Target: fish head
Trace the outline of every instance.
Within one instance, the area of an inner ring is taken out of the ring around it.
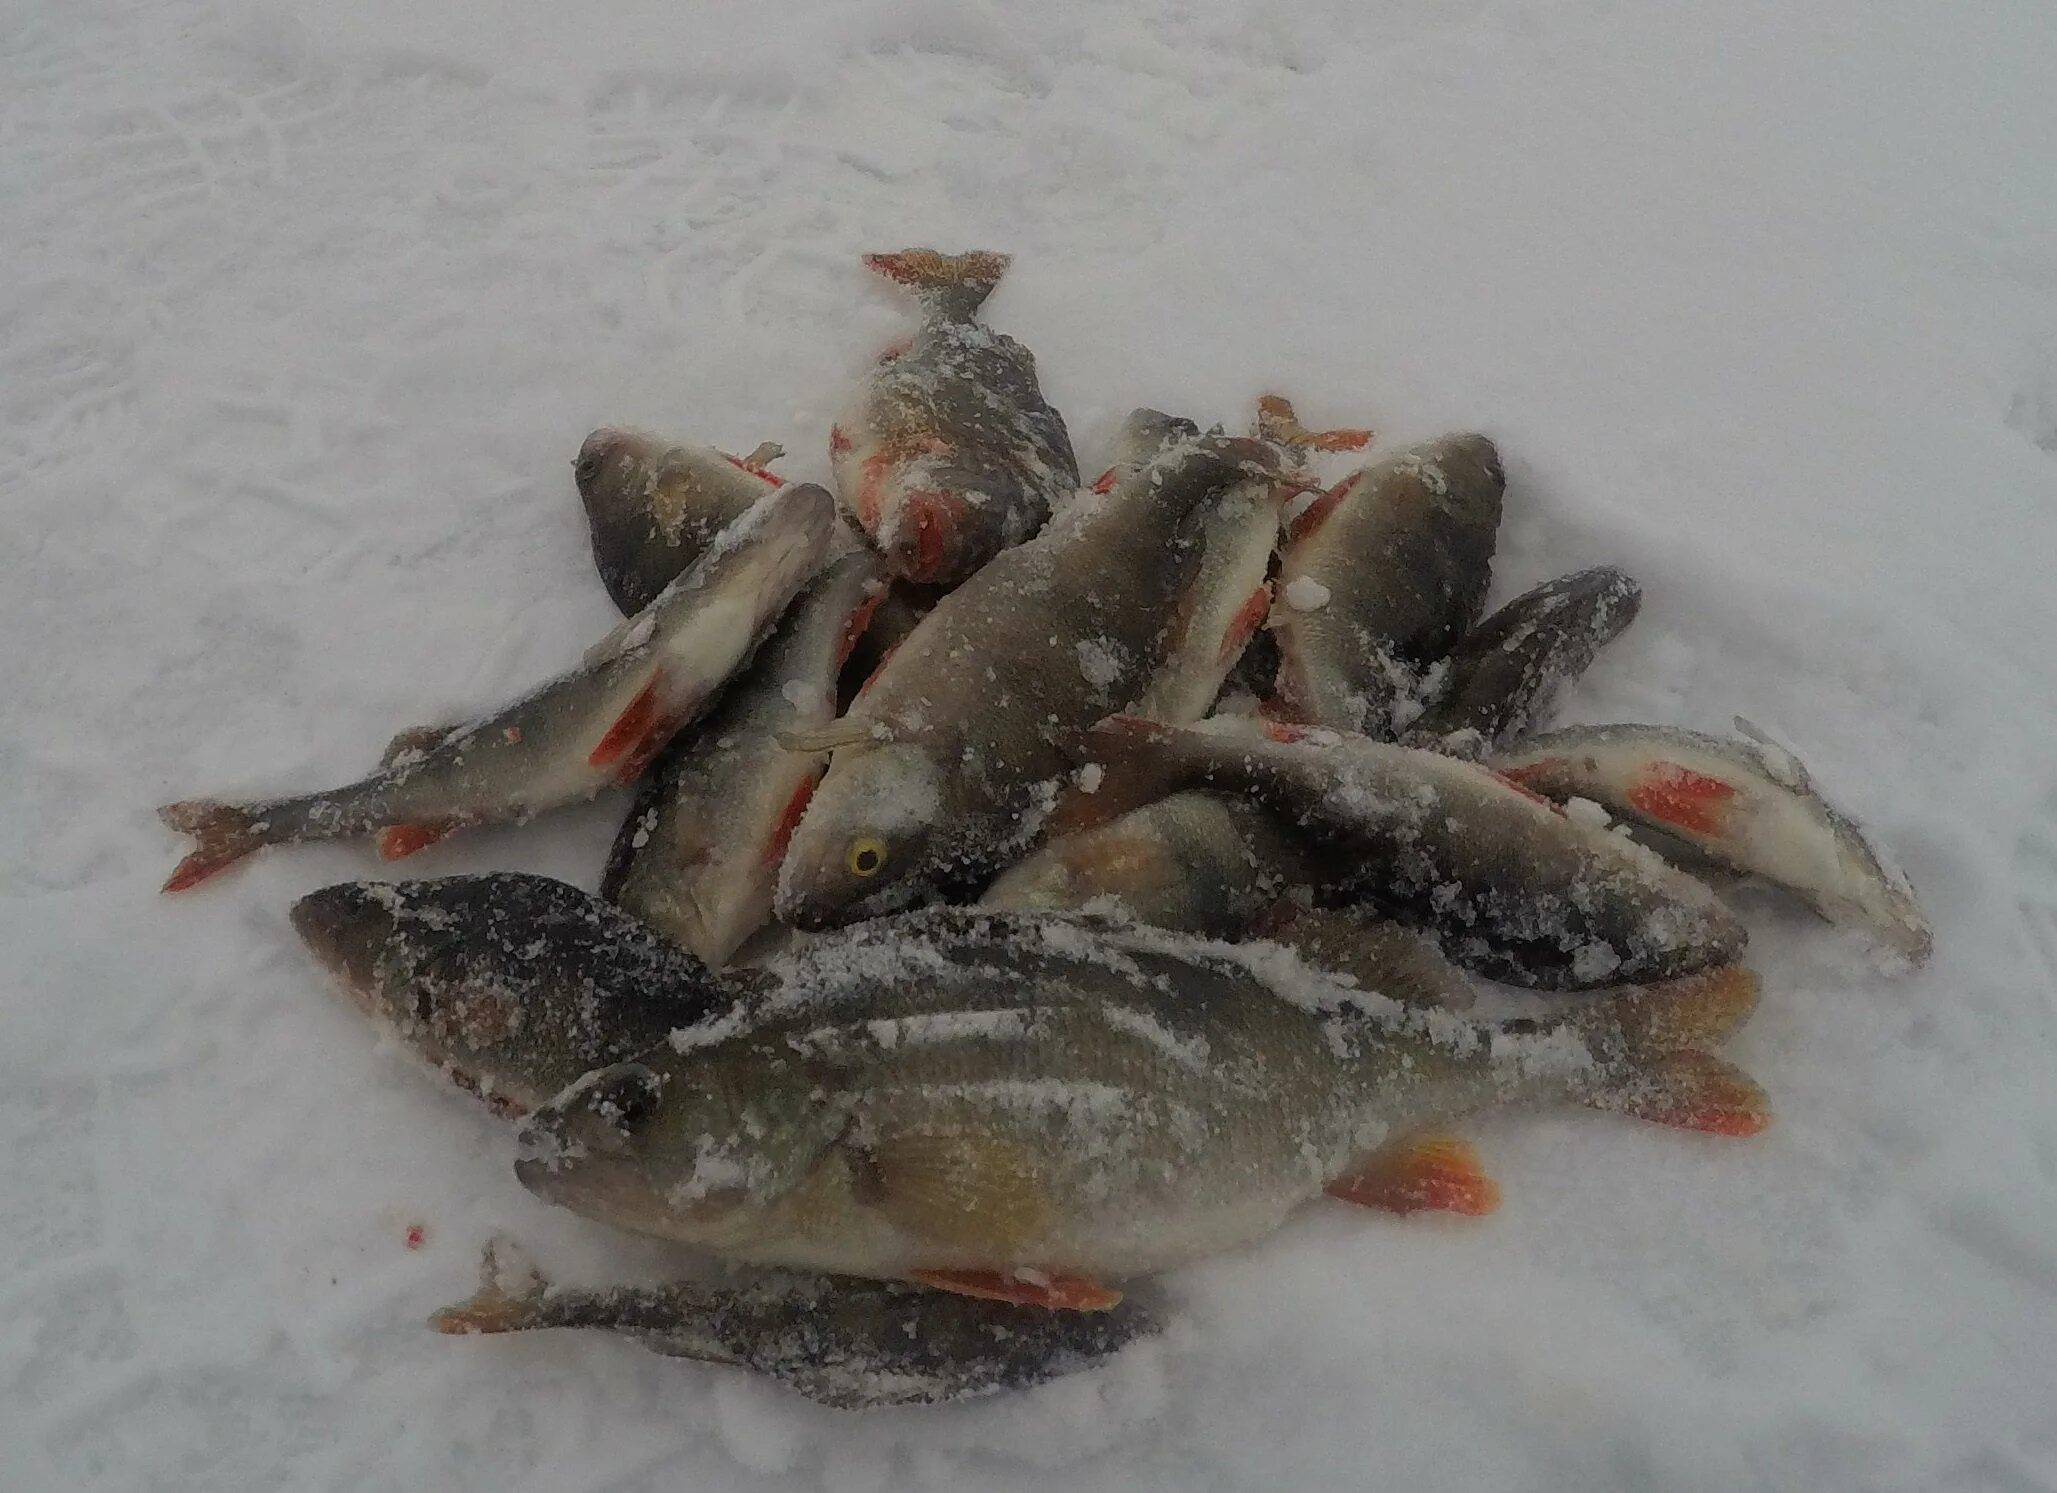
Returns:
[[[1481,433],[1470,432],[1448,435],[1423,444],[1411,453],[1421,461],[1438,467],[1448,478],[1451,495],[1472,495],[1475,501],[1491,500],[1497,514],[1497,504],[1506,484],[1504,466],[1493,442]]]
[[[669,449],[667,442],[646,433],[622,428],[606,427],[593,431],[584,442],[573,464],[575,484],[588,511],[617,511],[643,499],[656,465]]]
[[[982,518],[982,513],[1002,511],[1000,506],[941,482],[923,482],[902,490],[880,522],[875,538],[894,575],[914,584],[953,584],[964,579],[1005,542],[989,532],[993,525]]]
[[[582,1076],[529,1116],[520,1130],[516,1176],[529,1191],[558,1206],[632,1231],[692,1242],[709,1241],[734,1228],[755,1209],[775,1202],[813,1170],[849,1123],[846,1104],[817,1075],[779,1045],[678,1053],[667,1043],[638,1060],[609,1065]]]
[[[307,948],[358,1006],[380,1026],[463,1085],[517,1108],[555,1089],[576,1057],[569,1053],[566,1034],[543,1006],[548,994],[523,987],[514,950],[500,933],[499,920],[481,916],[479,878],[455,877],[408,883],[350,882],[323,888],[298,900],[289,918]]]
[[[903,908],[927,893],[936,867],[933,850],[945,817],[940,774],[927,752],[915,743],[878,742],[838,748],[794,835],[781,870],[776,909],[781,920],[804,929],[822,929]]]

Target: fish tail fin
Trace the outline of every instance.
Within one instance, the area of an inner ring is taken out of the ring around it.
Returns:
[[[1757,1134],[1771,1123],[1770,1102],[1761,1088],[1742,1070],[1709,1050],[1740,1027],[1756,1007],[1759,990],[1756,975],[1741,965],[1732,965],[1675,980],[1626,990],[1594,1002],[1567,1021],[1595,1047],[1601,1059],[1595,1073],[1575,1097],[1590,1107],[1676,1127],[1734,1136]]]
[[[1047,820],[1047,831],[1053,837],[1092,829],[1165,796],[1174,786],[1175,764],[1170,750],[1180,738],[1180,728],[1134,715],[1118,714],[1106,717],[1088,732],[1082,751],[1083,763],[1073,786],[1060,800]]]
[[[863,256],[866,267],[912,291],[920,300],[954,316],[968,317],[984,303],[1011,264],[1011,255],[988,251],[973,251],[952,256],[928,248],[913,248],[891,253],[874,253]]]
[[[500,1240],[489,1240],[482,1253],[478,1291],[464,1301],[437,1310],[427,1321],[435,1331],[449,1335],[503,1333],[545,1325],[540,1310],[548,1289],[548,1281],[530,1262]]]
[[[1301,423],[1292,404],[1283,395],[1267,394],[1257,400],[1255,427],[1258,436],[1279,444],[1302,449],[1329,452],[1354,451],[1362,449],[1372,441],[1375,432],[1366,428],[1341,428],[1329,430],[1311,430]]]
[[[270,843],[263,821],[247,808],[214,800],[194,799],[163,805],[158,813],[165,826],[193,837],[197,847],[180,862],[161,889],[168,894],[187,890]]]

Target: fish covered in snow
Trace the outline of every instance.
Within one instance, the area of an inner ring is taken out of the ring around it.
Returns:
[[[1278,598],[1269,621],[1280,655],[1275,691],[1266,711],[1279,719],[1392,738],[1416,711],[1425,673],[1478,620],[1487,593],[1505,486],[1503,466],[1490,440],[1466,433],[1425,443],[1360,469],[1317,498],[1290,522],[1277,577]]]
[[[574,464],[574,479],[587,517],[595,563],[607,591],[625,616],[639,612],[704,553],[719,533],[783,481],[766,467],[784,453],[776,443],[764,443],[747,456],[737,457],[708,446],[672,443],[639,431],[604,427],[587,437]]]
[[[503,1333],[558,1328],[597,1329],[625,1334],[659,1355],[743,1367],[768,1376],[809,1399],[845,1410],[945,1403],[1031,1386],[1093,1367],[1135,1340],[1160,1330],[1149,1309],[1132,1297],[1101,1313],[1056,1312],[894,1282],[764,1271],[738,1284],[679,1283],[594,1289],[553,1286],[538,1272],[488,1246],[476,1295],[432,1315],[430,1325],[447,1334]]]
[[[1248,476],[1275,476],[1279,454],[1264,442],[1205,436],[1173,447],[1105,494],[1082,494],[1037,538],[1005,551],[936,605],[878,672],[842,719],[817,732],[794,732],[784,739],[798,751],[833,749],[832,761],[799,826],[782,870],[777,906],[782,920],[807,929],[832,926],[950,891],[974,890],[1032,839],[1092,722],[1136,700],[1163,660],[1167,614],[1202,561],[1201,528],[1188,520],[1202,506]]]
[[[1175,793],[1092,828],[1053,838],[995,879],[978,904],[991,910],[1078,911],[1127,918],[1159,927],[1219,937],[1234,937],[1287,890],[1311,880],[1309,857],[1293,833],[1252,802],[1238,797],[1194,791]]]
[[[935,907],[839,931],[775,966],[776,993],[722,1030],[682,1037],[577,1081],[523,1126],[517,1175],[535,1194],[583,1215],[748,1262],[903,1280],[988,1298],[1090,1311],[1120,1299],[1112,1284],[1256,1241],[1322,1192],[1369,1205],[1485,1212],[1495,1198],[1468,1147],[1443,1132],[1467,1114],[1555,1097],[1712,1133],[1751,1134],[1768,1122],[1766,1099],[1747,1077],[1708,1050],[1754,1006],[1756,982],[1744,969],[1707,972],[1690,993],[1584,1004],[1551,1021],[1481,1022],[1344,989],[1277,947],[1221,945],[1136,926]]]
[[[163,822],[199,842],[164,885],[167,892],[188,889],[264,846],[376,834],[381,855],[396,859],[466,826],[520,820],[634,780],[676,732],[703,712],[821,565],[837,525],[833,503],[824,489],[805,484],[769,491],[658,597],[589,652],[579,666],[490,715],[452,727],[402,733],[377,772],[339,789],[242,803],[190,799],[160,809]]]
[[[1170,617],[1162,664],[1134,708],[1136,714],[1173,723],[1196,722],[1212,708],[1250,640],[1271,610],[1272,596],[1269,574],[1286,501],[1310,487],[1289,459],[1278,477],[1251,477],[1230,487],[1193,516],[1200,529],[1201,563],[1177,598]],[[1300,424],[1289,402],[1272,394],[1259,402],[1258,434],[1295,458],[1304,451],[1353,449],[1371,438],[1365,430],[1311,431]],[[1130,417],[1129,436],[1135,438],[1138,418],[1151,412],[1139,411]]]
[[[1437,696],[1412,723],[1403,739],[1418,746],[1457,741],[1489,748],[1514,744],[1552,705],[1560,692],[1585,672],[1601,648],[1621,634],[1640,611],[1641,588],[1629,575],[1612,567],[1596,567],[1552,580],[1508,602],[1465,636],[1449,656]]]
[[[1328,884],[1432,932],[1447,954],[1469,969],[1529,988],[1572,989],[1665,979],[1733,961],[1746,943],[1744,927],[1709,888],[1621,836],[1576,818],[1484,767],[1446,755],[1322,730],[1221,719],[1185,729],[1118,716],[1093,729],[1086,754],[1103,769],[1097,793],[1068,801],[1104,816],[1184,787],[1247,794],[1326,851]]]
[[[289,917],[309,952],[376,1025],[437,1071],[508,1118],[525,1114],[588,1071],[632,1056],[676,1029],[689,1028],[731,1011],[742,989],[720,978],[641,921],[575,887],[543,876],[504,872],[385,883],[359,880],[327,886],[298,899]]]
[[[1042,394],[1031,352],[978,320],[977,312],[1011,263],[1008,255],[979,251],[952,256],[925,248],[865,256],[868,267],[912,292],[922,308],[922,324],[909,343],[886,353],[831,432],[831,455],[837,486],[847,510],[880,549],[895,575],[915,583],[956,585],[1001,551],[1032,536],[1079,484],[1077,464],[1063,420]]]
[[[827,760],[826,754],[782,751],[779,733],[817,728],[836,717],[839,667],[886,591],[882,567],[874,553],[857,550],[832,564],[791,608],[744,675],[700,728],[677,739],[644,778],[610,855],[600,892],[671,937],[711,967],[721,967],[770,919],[778,866]]]
[[[1932,952],[1932,933],[1908,880],[1871,845],[1860,826],[1822,798],[1806,769],[1793,754],[1739,720],[1740,736],[1724,738],[1675,727],[1637,724],[1573,727],[1535,737],[1518,750],[1493,759],[1497,771],[1553,800],[1586,799],[1619,818],[1671,837],[1728,869],[1762,878],[1799,896],[1831,923],[1867,928],[1909,963],[1919,964]]]
[[[572,886],[534,875],[498,873],[398,883],[352,882],[324,888],[299,900],[291,917],[306,946],[386,1035],[508,1120],[519,1119],[589,1070],[629,1059],[675,1030],[694,1030],[732,1014],[751,988],[717,977],[637,920]],[[817,1400],[846,1408],[942,1402],[1026,1386],[1087,1369],[1158,1325],[1137,1301],[1105,1314],[1060,1314],[902,1285],[781,1273],[722,1285],[691,1283],[595,1290],[548,1288],[541,1276],[490,1245],[477,1295],[430,1318],[445,1333],[495,1333],[559,1327],[623,1331],[660,1353],[748,1367]]]

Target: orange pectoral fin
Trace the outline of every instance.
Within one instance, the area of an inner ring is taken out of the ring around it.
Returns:
[[[638,753],[650,735],[663,724],[658,707],[658,688],[664,681],[663,675],[651,675],[650,682],[636,692],[636,699],[631,699],[586,758],[587,767],[617,767]]]
[[[1701,834],[1720,835],[1725,831],[1729,809],[1737,791],[1732,784],[1673,763],[1660,761],[1646,767],[1626,794],[1628,802],[1640,812],[1664,824]]]
[[[762,856],[763,864],[768,867],[776,867],[781,863],[817,785],[815,777],[809,776],[800,783],[786,805],[767,842]]]
[[[1383,1149],[1356,1172],[1333,1181],[1324,1189],[1330,1196],[1355,1204],[1403,1214],[1431,1209],[1478,1217],[1496,1210],[1500,1200],[1499,1187],[1484,1172],[1474,1147],[1462,1138],[1435,1134],[1415,1136]]]
[[[1224,634],[1217,661],[1222,664],[1227,664],[1240,654],[1259,625],[1269,613],[1271,602],[1271,591],[1268,583],[1260,583],[1231,620]]]
[[[1288,542],[1297,542],[1315,531],[1328,519],[1335,509],[1361,481],[1361,474],[1352,474],[1323,493],[1293,518],[1288,527]]]
[[[1601,1083],[1580,1098],[1588,1106],[1673,1127],[1735,1137],[1754,1135],[1768,1127],[1772,1120],[1769,1100],[1760,1087],[1736,1066],[1713,1054],[1691,1049],[1665,1055],[1653,1064],[1636,1066]]]
[[[376,852],[385,860],[398,860],[436,843],[463,826],[456,818],[389,826],[378,831],[375,837]]]
[[[919,1269],[908,1272],[908,1279],[934,1289],[975,1298],[1064,1310],[1095,1311],[1110,1309],[1122,1299],[1121,1293],[1084,1277],[1037,1271],[931,1270]]]
[[[1116,467],[1110,467],[1099,476],[1090,486],[1090,491],[1097,495],[1103,495],[1111,491],[1116,482],[1117,472]]]

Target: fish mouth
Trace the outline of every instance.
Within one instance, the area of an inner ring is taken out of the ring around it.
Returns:
[[[360,1001],[367,1001],[378,991],[380,956],[397,932],[398,917],[391,903],[390,889],[377,883],[351,882],[324,887],[299,899],[289,911],[289,921],[314,958]]]

